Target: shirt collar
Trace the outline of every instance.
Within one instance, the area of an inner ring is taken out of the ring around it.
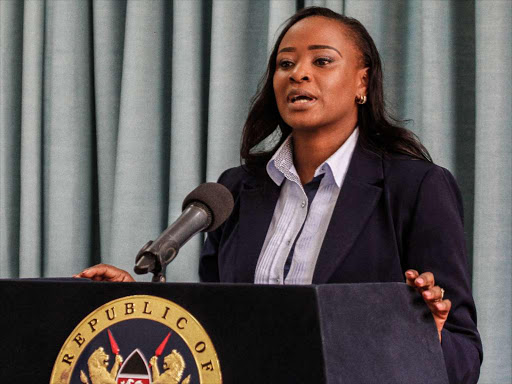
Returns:
[[[358,138],[359,131],[357,126],[353,132],[338,150],[315,170],[315,177],[323,173],[326,173],[327,178],[335,182],[339,189],[341,188]],[[293,150],[292,135],[290,134],[281,145],[267,164],[266,169],[268,174],[273,181],[280,187],[285,178],[296,182],[301,185],[300,179],[293,163]]]
[[[293,152],[292,135],[290,134],[281,145],[267,164],[267,172],[272,180],[280,187],[286,176],[293,181],[298,177],[296,170],[293,163]]]

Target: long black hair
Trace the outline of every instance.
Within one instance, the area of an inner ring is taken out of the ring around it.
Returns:
[[[368,67],[367,103],[358,105],[358,116],[359,138],[361,145],[368,150],[380,154],[397,153],[432,162],[428,152],[413,132],[399,125],[402,121],[392,117],[385,109],[382,68],[380,56],[373,40],[364,26],[357,20],[337,13],[329,9],[320,7],[308,7],[299,11],[289,19],[277,40],[270,56],[266,72],[260,83],[259,89],[254,98],[242,133],[240,156],[249,170],[256,171],[261,171],[261,166],[265,164],[290,133],[293,129],[285,123],[278,112],[273,86],[273,77],[276,70],[276,59],[279,46],[285,34],[297,22],[308,17],[320,16],[339,21],[346,27],[348,36],[360,51],[363,68]],[[281,130],[281,137],[272,149],[255,151],[254,148],[279,129]]]

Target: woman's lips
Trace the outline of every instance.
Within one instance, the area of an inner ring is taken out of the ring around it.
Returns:
[[[303,110],[308,108],[312,106],[316,103],[317,99],[315,98],[306,98],[302,97],[300,98],[288,98],[288,103],[287,103],[290,109],[295,110]]]
[[[303,89],[294,89],[288,93],[287,98],[287,102],[289,107],[294,110],[303,110],[310,107],[315,103],[317,99],[314,95],[307,91]]]
[[[291,101],[292,104],[299,103],[306,103],[310,101],[312,101],[315,99],[307,98],[293,98]]]

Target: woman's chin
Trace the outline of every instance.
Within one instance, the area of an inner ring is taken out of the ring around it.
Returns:
[[[298,118],[298,115],[293,118],[284,120],[288,126],[289,125],[292,129],[292,130],[303,131],[312,131],[318,129],[319,126],[321,126],[320,122],[318,122],[314,119],[313,119],[309,116],[303,116],[302,118]]]

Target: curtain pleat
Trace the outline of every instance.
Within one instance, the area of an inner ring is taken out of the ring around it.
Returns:
[[[278,37],[286,20],[297,11],[295,0],[269,0],[268,15],[267,42],[267,53],[266,57],[268,57],[270,54],[274,44]]]
[[[506,0],[493,2],[492,6],[486,1],[476,1],[476,127],[475,150],[476,161],[475,174],[475,209],[474,274],[473,284],[479,319],[479,327],[484,348],[484,360],[481,383],[501,383],[510,382],[512,377],[512,303],[511,299],[512,285],[512,134],[511,126],[512,116],[512,25],[512,3]]]
[[[168,222],[169,184],[168,168],[169,164],[169,144],[171,91],[171,36],[172,28],[171,3],[166,1],[127,1],[126,24],[121,86],[119,121],[116,158],[110,253],[103,260],[132,271],[137,250],[149,240],[156,238]]]
[[[94,90],[95,126],[96,136],[97,180],[98,218],[97,223],[99,238],[99,251],[97,255],[91,255],[91,264],[100,261],[100,255],[109,255],[111,248],[112,219],[117,151],[117,144],[119,124],[121,85],[123,70],[123,59],[126,16],[126,0],[112,1],[96,0],[92,2],[93,16],[92,32],[93,36]]]
[[[209,104],[210,58],[212,2],[175,2],[173,10],[172,61],[172,84],[170,137],[169,202],[169,220],[174,220],[181,214],[183,198],[198,185],[204,181],[206,176],[206,158]],[[197,236],[189,241],[168,270],[167,276],[170,281],[193,281],[197,279],[198,255],[201,249],[203,237]]]
[[[19,272],[19,261],[20,219],[19,215],[20,207],[20,163],[21,119],[22,75],[23,51],[23,22],[24,4],[20,2],[6,1],[0,2],[0,156],[0,277],[18,276]]]
[[[37,277],[42,275],[43,235],[43,158],[42,154],[43,144],[43,86],[44,64],[45,1],[30,1],[24,3],[23,29],[23,58],[22,95],[21,146],[20,150],[21,162],[20,180],[21,184],[20,199],[20,233],[19,256],[19,275],[25,277]]]
[[[207,151],[207,180],[215,180],[223,170],[240,164],[239,154],[241,131],[250,106],[250,101],[261,78],[266,64],[267,53],[268,1],[214,1],[213,6],[210,77],[209,105]]]
[[[336,12],[341,13],[345,12],[344,11],[344,3],[348,0],[305,0],[304,2],[304,6],[315,6],[326,7],[331,9]]]
[[[506,383],[512,379],[512,165],[512,72],[512,2],[508,0],[397,0],[391,1],[365,0],[1,0],[0,11],[0,277],[68,276],[93,263],[106,262],[131,271],[137,251],[149,240],[154,239],[180,215],[183,198],[202,181],[215,181],[223,170],[239,165],[240,136],[253,96],[266,69],[268,56],[285,20],[302,6],[325,6],[360,20],[373,37],[382,56],[387,104],[395,117],[412,120],[406,125],[420,137],[436,163],[449,169],[456,177],[464,198],[466,235],[485,356],[480,383]],[[198,256],[203,238],[199,235],[184,246],[166,274],[170,281],[197,281]]]
[[[49,1],[46,8],[43,102],[43,256],[43,275],[68,276],[78,269],[87,266],[94,244],[92,236],[92,193],[96,180],[93,170],[96,162],[93,145],[94,104],[93,99],[92,56],[91,11],[90,3],[81,1]]]

